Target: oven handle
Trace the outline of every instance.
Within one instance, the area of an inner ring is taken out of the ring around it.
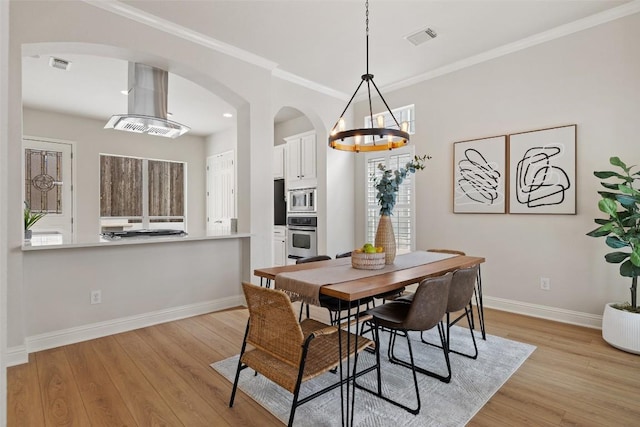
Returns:
[[[290,231],[299,231],[312,232],[316,232],[316,228],[314,227],[293,227],[289,226],[288,229]]]

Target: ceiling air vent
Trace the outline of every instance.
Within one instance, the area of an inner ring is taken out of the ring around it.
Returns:
[[[427,41],[437,37],[437,33],[433,29],[429,28],[424,28],[424,29],[406,36],[405,35],[405,39],[412,43],[413,45],[417,46]]]
[[[69,70],[71,66],[71,62],[63,59],[53,57],[49,57],[49,66],[66,71],[68,71]]]

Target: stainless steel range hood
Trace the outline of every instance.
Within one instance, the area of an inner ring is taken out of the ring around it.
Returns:
[[[104,128],[111,128],[126,131],[173,138],[177,138],[190,130],[187,126],[167,120],[167,105],[168,75],[166,71],[143,64],[130,62],[128,68],[128,114],[112,116]]]

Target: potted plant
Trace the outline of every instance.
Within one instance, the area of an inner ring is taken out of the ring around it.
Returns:
[[[640,171],[632,171],[636,166],[628,166],[617,157],[611,157],[609,163],[622,171],[597,171],[593,174],[601,180],[601,184],[607,190],[598,192],[602,197],[598,204],[599,210],[609,216],[605,219],[594,219],[599,227],[586,234],[593,237],[606,237],[606,245],[615,250],[605,255],[605,260],[610,263],[620,264],[620,275],[631,279],[631,302],[623,304],[606,304],[604,313],[602,329],[603,337],[607,342],[617,348],[634,353],[640,354],[640,308],[637,303],[637,284],[640,271]]]
[[[45,216],[45,213],[41,212],[36,213],[36,212],[31,211],[30,207],[26,201],[24,203],[24,212],[23,210],[24,218],[24,236],[25,240],[30,240],[32,236],[32,232],[31,227],[37,223],[41,219]]]
[[[396,250],[395,238],[390,218],[396,202],[397,194],[401,184],[409,173],[414,173],[425,168],[425,160],[430,159],[430,156],[424,155],[423,157],[415,156],[411,161],[406,163],[405,167],[394,171],[385,167],[382,163],[378,164],[378,169],[383,172],[381,176],[372,175],[371,179],[377,192],[378,203],[380,206],[380,218],[375,239],[375,246],[384,248],[385,255],[385,264],[392,264],[395,258]]]

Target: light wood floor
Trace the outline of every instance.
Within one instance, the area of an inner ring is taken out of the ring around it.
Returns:
[[[8,426],[260,426],[278,426],[283,424],[240,391],[233,409],[227,407],[232,385],[208,365],[239,352],[247,317],[246,309],[236,309],[191,318],[32,354],[29,363],[8,369]],[[599,331],[486,309],[488,333],[536,345],[536,351],[469,423],[473,426],[556,426],[563,425],[586,426],[640,426],[640,358],[611,348],[601,339]],[[429,411],[428,396],[423,396],[423,411]],[[314,311],[312,317],[326,317],[322,311]]]

